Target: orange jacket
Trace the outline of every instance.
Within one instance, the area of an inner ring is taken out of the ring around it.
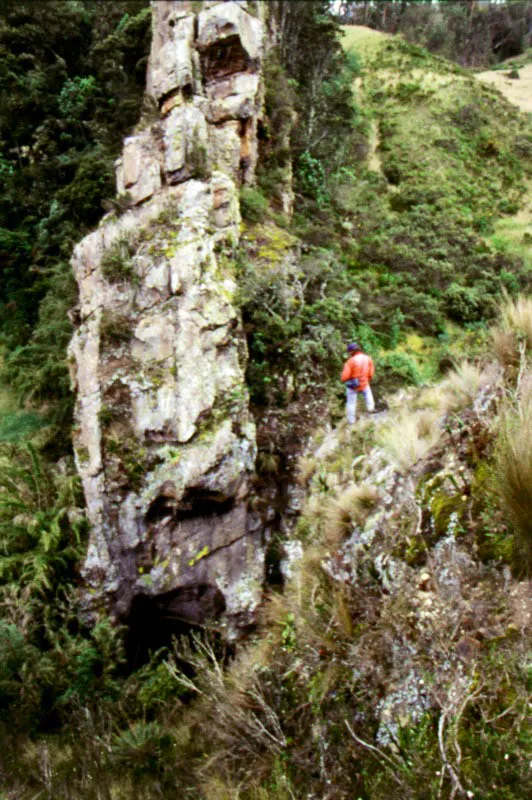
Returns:
[[[374,374],[374,365],[371,357],[361,352],[358,352],[345,362],[341,376],[341,381],[344,382],[348,380],[358,378],[359,382],[358,391],[364,390],[368,385]]]

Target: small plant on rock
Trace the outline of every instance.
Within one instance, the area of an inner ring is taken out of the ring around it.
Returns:
[[[131,280],[135,275],[132,258],[135,252],[135,244],[132,238],[122,237],[104,253],[101,263],[101,270],[105,279],[111,283],[116,283]]]

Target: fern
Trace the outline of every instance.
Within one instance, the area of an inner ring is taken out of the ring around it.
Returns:
[[[31,444],[0,449],[0,583],[17,582],[20,587],[28,589],[30,595],[41,595],[52,590],[80,557],[80,550],[86,525],[85,517],[79,508],[81,499],[79,479],[74,473],[72,464],[63,461],[61,471],[46,462]]]

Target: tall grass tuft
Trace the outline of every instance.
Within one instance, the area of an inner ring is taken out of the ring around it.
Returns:
[[[479,391],[485,383],[485,377],[480,368],[474,364],[466,360],[460,364],[448,374],[445,389],[445,405],[447,410],[452,411],[460,411],[473,403]]]
[[[525,383],[517,409],[503,412],[496,450],[496,464],[499,492],[505,508],[514,526],[516,534],[515,549],[515,556],[529,571],[532,564],[532,374]]]
[[[518,363],[520,357],[519,348],[520,343],[524,344],[525,351],[532,352],[532,298],[521,295],[514,300],[508,299],[501,309],[499,323],[492,331],[492,342],[495,353],[500,362],[506,367]]]
[[[379,497],[378,491],[374,487],[364,484],[362,485],[350,485],[328,504],[325,517],[325,541],[330,546],[338,546],[350,531],[354,523],[362,522],[372,508],[377,504]]]
[[[429,453],[438,443],[441,433],[438,423],[439,415],[435,412],[426,410],[420,413],[410,414],[406,413],[397,418],[396,422],[389,425],[385,428],[380,437],[380,441],[383,447],[397,467],[402,472],[406,472],[419,461],[427,457]]]

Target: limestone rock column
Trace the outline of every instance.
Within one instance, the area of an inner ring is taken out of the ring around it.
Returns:
[[[99,603],[125,619],[136,596],[169,597],[184,621],[201,622],[225,608],[225,618],[234,628],[250,623],[261,595],[264,565],[260,526],[247,504],[256,451],[254,425],[249,413],[245,379],[246,345],[237,304],[233,252],[239,237],[239,185],[253,181],[257,155],[257,124],[261,114],[264,23],[245,2],[198,3],[157,1],[152,3],[153,37],[147,77],[148,113],[125,141],[122,155],[116,164],[119,213],[111,213],[74,250],[72,265],[80,290],[79,324],[70,346],[71,373],[76,396],[74,442],[76,462],[82,480],[91,527],[88,549],[83,569],[89,606],[96,612]]]

